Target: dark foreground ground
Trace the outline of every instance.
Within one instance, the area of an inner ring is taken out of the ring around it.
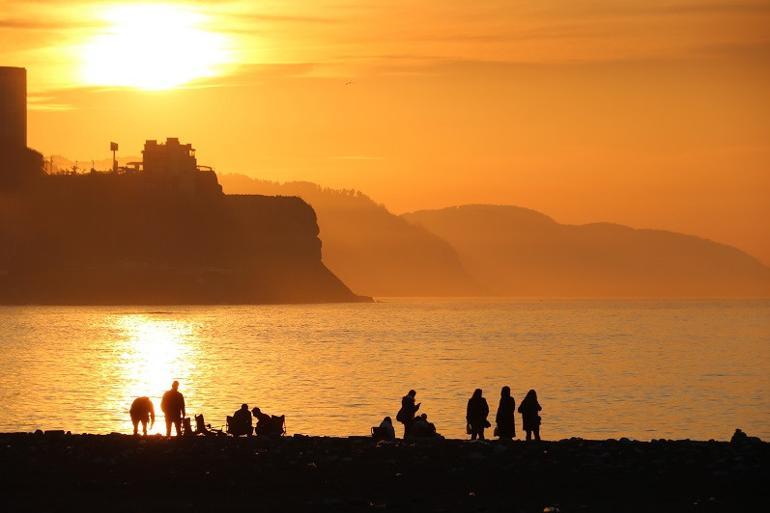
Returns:
[[[369,439],[293,437],[276,440],[219,438],[145,439],[124,436],[0,434],[0,510],[8,512],[85,511],[206,511],[365,511],[611,512],[770,511],[770,444],[749,440],[735,445],[725,442],[663,441],[650,442],[569,440],[544,443],[439,441],[374,445]]]

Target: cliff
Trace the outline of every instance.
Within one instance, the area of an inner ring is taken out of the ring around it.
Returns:
[[[323,261],[353,289],[369,295],[382,296],[462,296],[477,295],[481,289],[466,271],[454,248],[444,240],[425,229],[393,214],[359,191],[326,189],[309,182],[277,183],[253,179],[242,175],[221,175],[220,180],[226,192],[290,195],[300,197],[309,203],[317,213],[323,244]]]
[[[431,231],[454,246],[469,271],[490,294],[519,296],[666,297],[770,297],[770,270],[751,256],[733,247],[692,236],[660,230],[636,229],[615,224],[599,223],[578,226],[561,224],[538,212],[513,206],[470,205],[405,214],[404,218]]]
[[[315,212],[309,205],[297,197],[224,196],[213,173],[199,172],[189,179],[173,182],[155,180],[141,174],[129,175],[98,174],[44,177],[21,189],[0,193],[0,304],[161,304],[342,302],[368,300],[352,293],[322,262]]]

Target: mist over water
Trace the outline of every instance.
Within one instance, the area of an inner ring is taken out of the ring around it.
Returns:
[[[529,388],[537,389],[542,409],[544,439],[628,437],[642,439],[660,438],[727,439],[736,427],[767,440],[770,433],[770,301],[417,300],[388,299],[376,304],[276,306],[150,307],[0,307],[0,400],[4,406],[0,431],[28,431],[40,428],[96,433],[131,432],[128,409],[134,396],[149,395],[159,411],[154,431],[161,430],[160,395],[178,378],[186,398],[188,416],[203,412],[207,421],[218,427],[243,401],[273,414],[286,414],[288,432],[322,435],[364,435],[386,415],[396,416],[401,396],[414,387],[423,410],[446,437],[465,437],[465,405],[474,388],[482,387],[489,403],[493,423],[501,386],[510,385],[517,405]],[[521,436],[521,421],[517,414],[517,434]]]

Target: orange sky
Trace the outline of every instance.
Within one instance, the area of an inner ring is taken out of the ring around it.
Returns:
[[[131,3],[39,1],[0,1],[0,64],[28,67],[31,88],[30,145],[43,152],[83,160],[107,158],[110,140],[119,141],[123,155],[139,155],[144,139],[177,136],[197,147],[200,162],[223,172],[241,172],[272,180],[311,180],[327,186],[361,189],[396,212],[474,202],[515,204],[540,210],[563,222],[613,221],[640,227],[657,227],[696,234],[738,246],[770,263],[770,0],[625,0],[591,0],[431,0],[178,2],[157,11]]]

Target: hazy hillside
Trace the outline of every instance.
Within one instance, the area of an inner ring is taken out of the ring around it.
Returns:
[[[277,183],[257,180],[242,175],[224,174],[219,177],[226,194],[254,194],[300,196],[316,210],[323,247],[323,258],[326,265],[352,289],[361,294],[380,296],[475,295],[479,292],[465,271],[455,251],[448,243],[424,229],[411,224],[357,191],[324,189],[309,182]]]
[[[527,209],[509,206],[469,205],[438,210],[413,212],[402,217],[413,223],[425,227],[454,246],[467,270],[490,293],[507,295],[579,296],[770,296],[770,270],[749,255],[735,248],[692,236],[657,230],[640,230],[614,224],[600,223],[577,226],[559,224],[543,214]]]

